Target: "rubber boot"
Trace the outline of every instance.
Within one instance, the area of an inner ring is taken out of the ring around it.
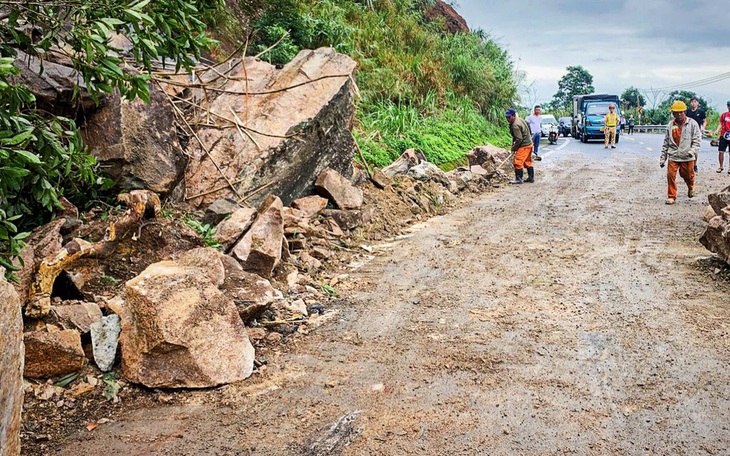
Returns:
[[[523,182],[522,177],[523,179],[523,171],[524,170],[520,169],[519,170],[515,170],[515,179],[511,181],[509,181],[509,184],[522,184]]]
[[[534,167],[529,167],[527,168],[528,178],[523,182],[529,183],[533,183],[535,182],[534,177]]]

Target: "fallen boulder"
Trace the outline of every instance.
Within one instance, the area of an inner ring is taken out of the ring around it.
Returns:
[[[200,74],[203,81],[216,86],[216,91],[193,91],[194,99],[209,103],[208,112],[200,112],[207,120],[214,119],[215,125],[202,125],[197,132],[201,142],[191,141],[188,150],[191,156],[185,175],[186,201],[196,207],[202,207],[221,197],[247,197],[247,201],[259,205],[268,194],[276,194],[288,205],[293,199],[311,192],[315,179],[323,169],[329,167],[348,177],[352,174],[352,160],[356,147],[351,131],[354,114],[354,75],[356,61],[327,47],[315,50],[303,50],[280,71],[268,63],[251,57],[226,62],[220,70]],[[228,79],[218,77],[224,73],[228,75]]]
[[[238,262],[230,257],[224,256],[223,261],[226,272],[226,277],[221,289],[228,298],[232,299],[238,310],[240,316],[245,324],[256,318],[269,308],[274,301],[281,297],[281,293],[274,289],[270,281],[255,274],[244,271]]]
[[[237,211],[240,207],[235,201],[224,198],[213,201],[206,209],[201,223],[211,226],[215,226],[222,222],[227,217]]]
[[[402,153],[400,157],[388,166],[382,169],[383,174],[390,178],[400,174],[406,174],[409,170],[411,168],[423,162],[427,161],[425,155],[420,151],[413,149],[408,149]]]
[[[100,169],[110,176],[124,190],[148,189],[166,196],[182,178],[187,162],[186,157],[178,141],[173,110],[164,93],[152,85],[150,89],[150,104],[146,103],[139,99],[131,102],[123,99],[118,95],[107,96],[102,106],[87,113],[86,120],[81,128],[83,138],[90,151],[98,160]]]
[[[92,324],[101,320],[102,314],[101,310],[97,304],[92,302],[74,301],[64,301],[62,305],[54,306],[52,305],[50,311],[50,321],[64,329],[74,329],[83,334],[89,333]]]
[[[75,330],[63,330],[59,331],[42,332],[38,331],[24,333],[25,359],[24,376],[31,378],[50,378],[69,374],[80,370],[86,365],[86,358],[82,347],[80,333]]]
[[[340,209],[358,209],[362,206],[364,199],[362,190],[352,185],[349,181],[336,171],[328,168],[322,171],[315,182],[315,188],[326,196]]]
[[[256,219],[250,228],[236,245],[231,249],[231,255],[240,262],[244,270],[255,273],[265,278],[270,278],[273,270],[281,259],[282,243],[284,232],[282,213],[283,207],[282,201],[278,197],[270,195],[262,204],[258,211]]]
[[[294,200],[291,204],[291,207],[300,211],[304,217],[311,219],[323,211],[327,207],[328,201],[327,199],[316,195],[312,195]]]
[[[708,201],[710,205],[714,211],[716,215],[722,215],[722,210],[730,204],[730,185],[722,190],[716,193],[708,194]]]
[[[727,263],[730,264],[730,185],[717,193],[708,195],[708,200],[712,209],[704,218],[709,218],[707,226],[700,239],[700,243],[710,251],[716,254]],[[717,215],[712,217],[712,212]]]
[[[236,307],[199,268],[181,266],[169,260],[152,265],[126,283],[126,301],[123,309],[121,338],[123,374],[129,381],[156,388],[199,388],[212,387],[241,380],[250,376],[253,370],[254,352]]]
[[[208,277],[213,284],[219,287],[224,283],[225,277],[225,270],[221,260],[222,254],[215,249],[208,247],[199,247],[182,253],[176,258],[175,262],[181,266],[198,268],[204,274]]]
[[[23,326],[19,298],[13,287],[4,278],[5,270],[0,267],[0,456],[16,456],[20,454],[21,411],[23,402],[23,381],[22,376],[24,365]]]
[[[466,154],[470,170],[473,172],[480,170],[473,167],[477,166],[484,170],[487,177],[492,177],[495,173],[499,173],[501,168],[506,162],[511,153],[508,150],[488,144],[487,145],[476,147]]]

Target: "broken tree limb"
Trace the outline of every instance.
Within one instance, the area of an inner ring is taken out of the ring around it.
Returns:
[[[126,194],[119,195],[117,199],[128,207],[127,211],[116,221],[108,226],[101,241],[92,243],[76,238],[67,243],[60,251],[43,259],[39,266],[31,292],[29,303],[26,309],[26,315],[35,318],[47,315],[50,310],[51,294],[55,280],[60,274],[80,258],[97,258],[108,257],[116,248],[121,240],[130,232],[134,231],[145,216],[155,219],[159,214],[161,206],[159,197],[153,192],[146,190],[136,190]]]

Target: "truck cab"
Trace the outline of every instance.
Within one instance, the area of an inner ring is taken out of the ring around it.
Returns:
[[[620,117],[620,101],[618,95],[601,94],[591,94],[589,95],[578,95],[573,97],[573,117],[572,136],[579,139],[584,143],[591,139],[599,139],[603,140],[605,136],[604,116],[609,112],[609,105],[614,104],[616,107],[615,113]],[[620,134],[620,125],[617,129],[616,142],[619,142]]]

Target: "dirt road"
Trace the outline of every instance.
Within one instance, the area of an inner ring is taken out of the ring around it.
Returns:
[[[538,163],[538,183],[505,189],[485,195],[466,208],[418,226],[409,237],[380,248],[377,258],[351,274],[350,302],[343,302],[332,320],[307,336],[294,336],[281,352],[270,352],[268,369],[248,383],[193,394],[189,405],[139,410],[90,432],[74,433],[54,454],[276,455],[307,454],[379,455],[646,454],[728,454],[730,446],[730,389],[728,385],[730,288],[714,270],[720,267],[698,243],[707,192],[719,190],[730,177],[713,173],[714,154],[706,150],[698,181],[699,197],[689,201],[681,192],[677,206],[664,206],[665,183],[657,162],[660,136],[638,135],[622,139],[618,150],[606,152],[601,145],[571,142]],[[343,419],[330,433],[330,424]]]

